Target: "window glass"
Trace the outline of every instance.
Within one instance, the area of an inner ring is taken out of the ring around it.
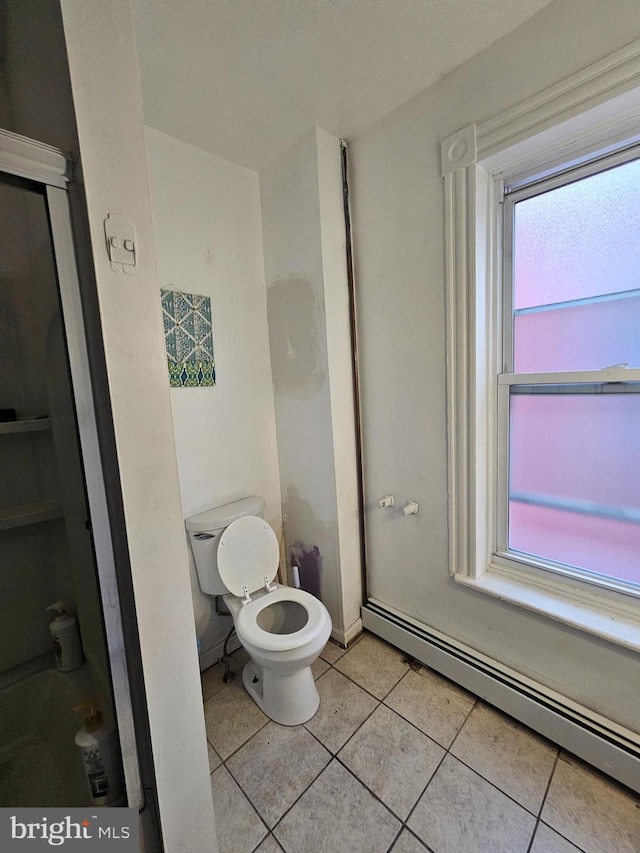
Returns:
[[[514,203],[513,307],[514,311],[514,373],[600,369],[618,362],[640,367],[640,180],[640,161],[636,160]]]
[[[640,393],[574,393],[576,387],[548,386],[511,386],[510,403],[509,518],[509,549],[640,585],[640,456],[636,447],[640,430]],[[627,388],[640,390],[637,384]]]

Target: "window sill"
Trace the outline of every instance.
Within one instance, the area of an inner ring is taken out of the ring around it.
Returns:
[[[546,585],[531,583],[489,568],[480,578],[472,578],[458,573],[454,575],[455,582],[502,600],[522,607],[634,651],[640,651],[640,620],[628,612],[611,607],[569,597],[564,589],[554,590]]]

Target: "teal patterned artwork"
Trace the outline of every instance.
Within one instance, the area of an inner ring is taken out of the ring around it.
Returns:
[[[213,344],[210,298],[205,296],[190,294],[163,288],[161,292],[162,310],[170,387],[203,387],[215,385],[216,380]]]

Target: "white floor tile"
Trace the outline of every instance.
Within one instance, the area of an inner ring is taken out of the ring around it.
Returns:
[[[427,668],[419,671],[409,670],[383,702],[444,747],[448,748],[462,726],[476,701],[470,694],[436,675]]]
[[[406,819],[445,754],[445,750],[385,705],[380,705],[359,729],[338,755],[339,759],[365,784],[402,820]]]
[[[338,762],[334,760],[323,772],[282,820],[274,830],[274,834],[287,853],[370,853],[386,853],[400,828],[401,824],[363,785]]]
[[[221,763],[221,759],[211,745],[212,744],[207,743],[208,752],[209,766],[210,773],[218,767]]]
[[[540,810],[558,752],[557,748],[510,718],[479,702],[469,716],[451,748],[454,755],[527,809],[537,815]]]
[[[581,851],[567,840],[540,821],[537,827],[530,853],[581,853]]]
[[[640,853],[640,799],[565,753],[556,761],[556,747],[426,668],[417,671],[407,668],[400,653],[366,634],[347,651],[330,642],[312,668],[322,700],[317,714],[303,727],[282,727],[269,720],[245,692],[239,679],[224,686],[219,667],[202,676],[212,789],[220,853],[449,853]],[[546,792],[539,823],[535,820]]]
[[[331,640],[329,640],[320,655],[324,660],[333,665],[337,660],[345,654],[347,650],[343,648]]]
[[[350,678],[377,698],[382,699],[394,687],[409,668],[408,664],[404,662],[402,653],[370,634],[366,634],[361,640],[350,649],[335,664],[335,668]]]
[[[406,829],[403,830],[392,849],[392,853],[427,853],[427,848],[410,832]]]
[[[271,829],[331,760],[331,754],[303,727],[285,727],[271,721],[228,760],[227,766],[264,821]]]
[[[407,825],[427,846],[438,853],[527,853],[535,825],[535,818],[525,810],[452,756],[447,755],[414,810]]]
[[[315,716],[305,724],[306,728],[326,746],[334,754],[341,748],[379,703],[376,699],[335,670],[331,669],[319,678],[316,683],[320,696],[320,706]]]
[[[251,853],[259,842],[266,836],[268,830],[225,767],[221,766],[211,775],[211,783],[219,853]]]
[[[640,850],[640,800],[579,762],[565,755],[561,755],[556,767],[541,815],[542,820],[571,842],[587,853],[636,853]]]
[[[259,845],[260,846],[256,849],[255,853],[283,853],[282,848],[271,834]]]
[[[221,758],[225,760],[263,726],[268,722],[268,718],[248,695],[242,686],[241,682],[237,680],[217,693],[205,702],[204,709],[207,738]]]

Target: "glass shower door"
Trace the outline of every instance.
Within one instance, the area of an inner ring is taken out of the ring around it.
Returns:
[[[78,336],[68,335],[64,324],[74,321],[67,276],[60,275],[60,262],[74,263],[65,190],[0,173],[0,721],[0,806],[83,806],[93,802],[127,805],[119,748],[114,755],[116,768],[107,784],[99,773],[88,779],[75,736],[84,724],[84,714],[73,709],[87,703],[100,708],[107,727],[116,726],[112,671],[108,650],[83,456],[74,394],[70,362],[80,356],[67,348],[68,339],[78,345]],[[49,626],[54,614],[46,608],[58,601],[77,619],[81,648],[75,661],[55,654]],[[81,380],[76,369],[75,384]]]

